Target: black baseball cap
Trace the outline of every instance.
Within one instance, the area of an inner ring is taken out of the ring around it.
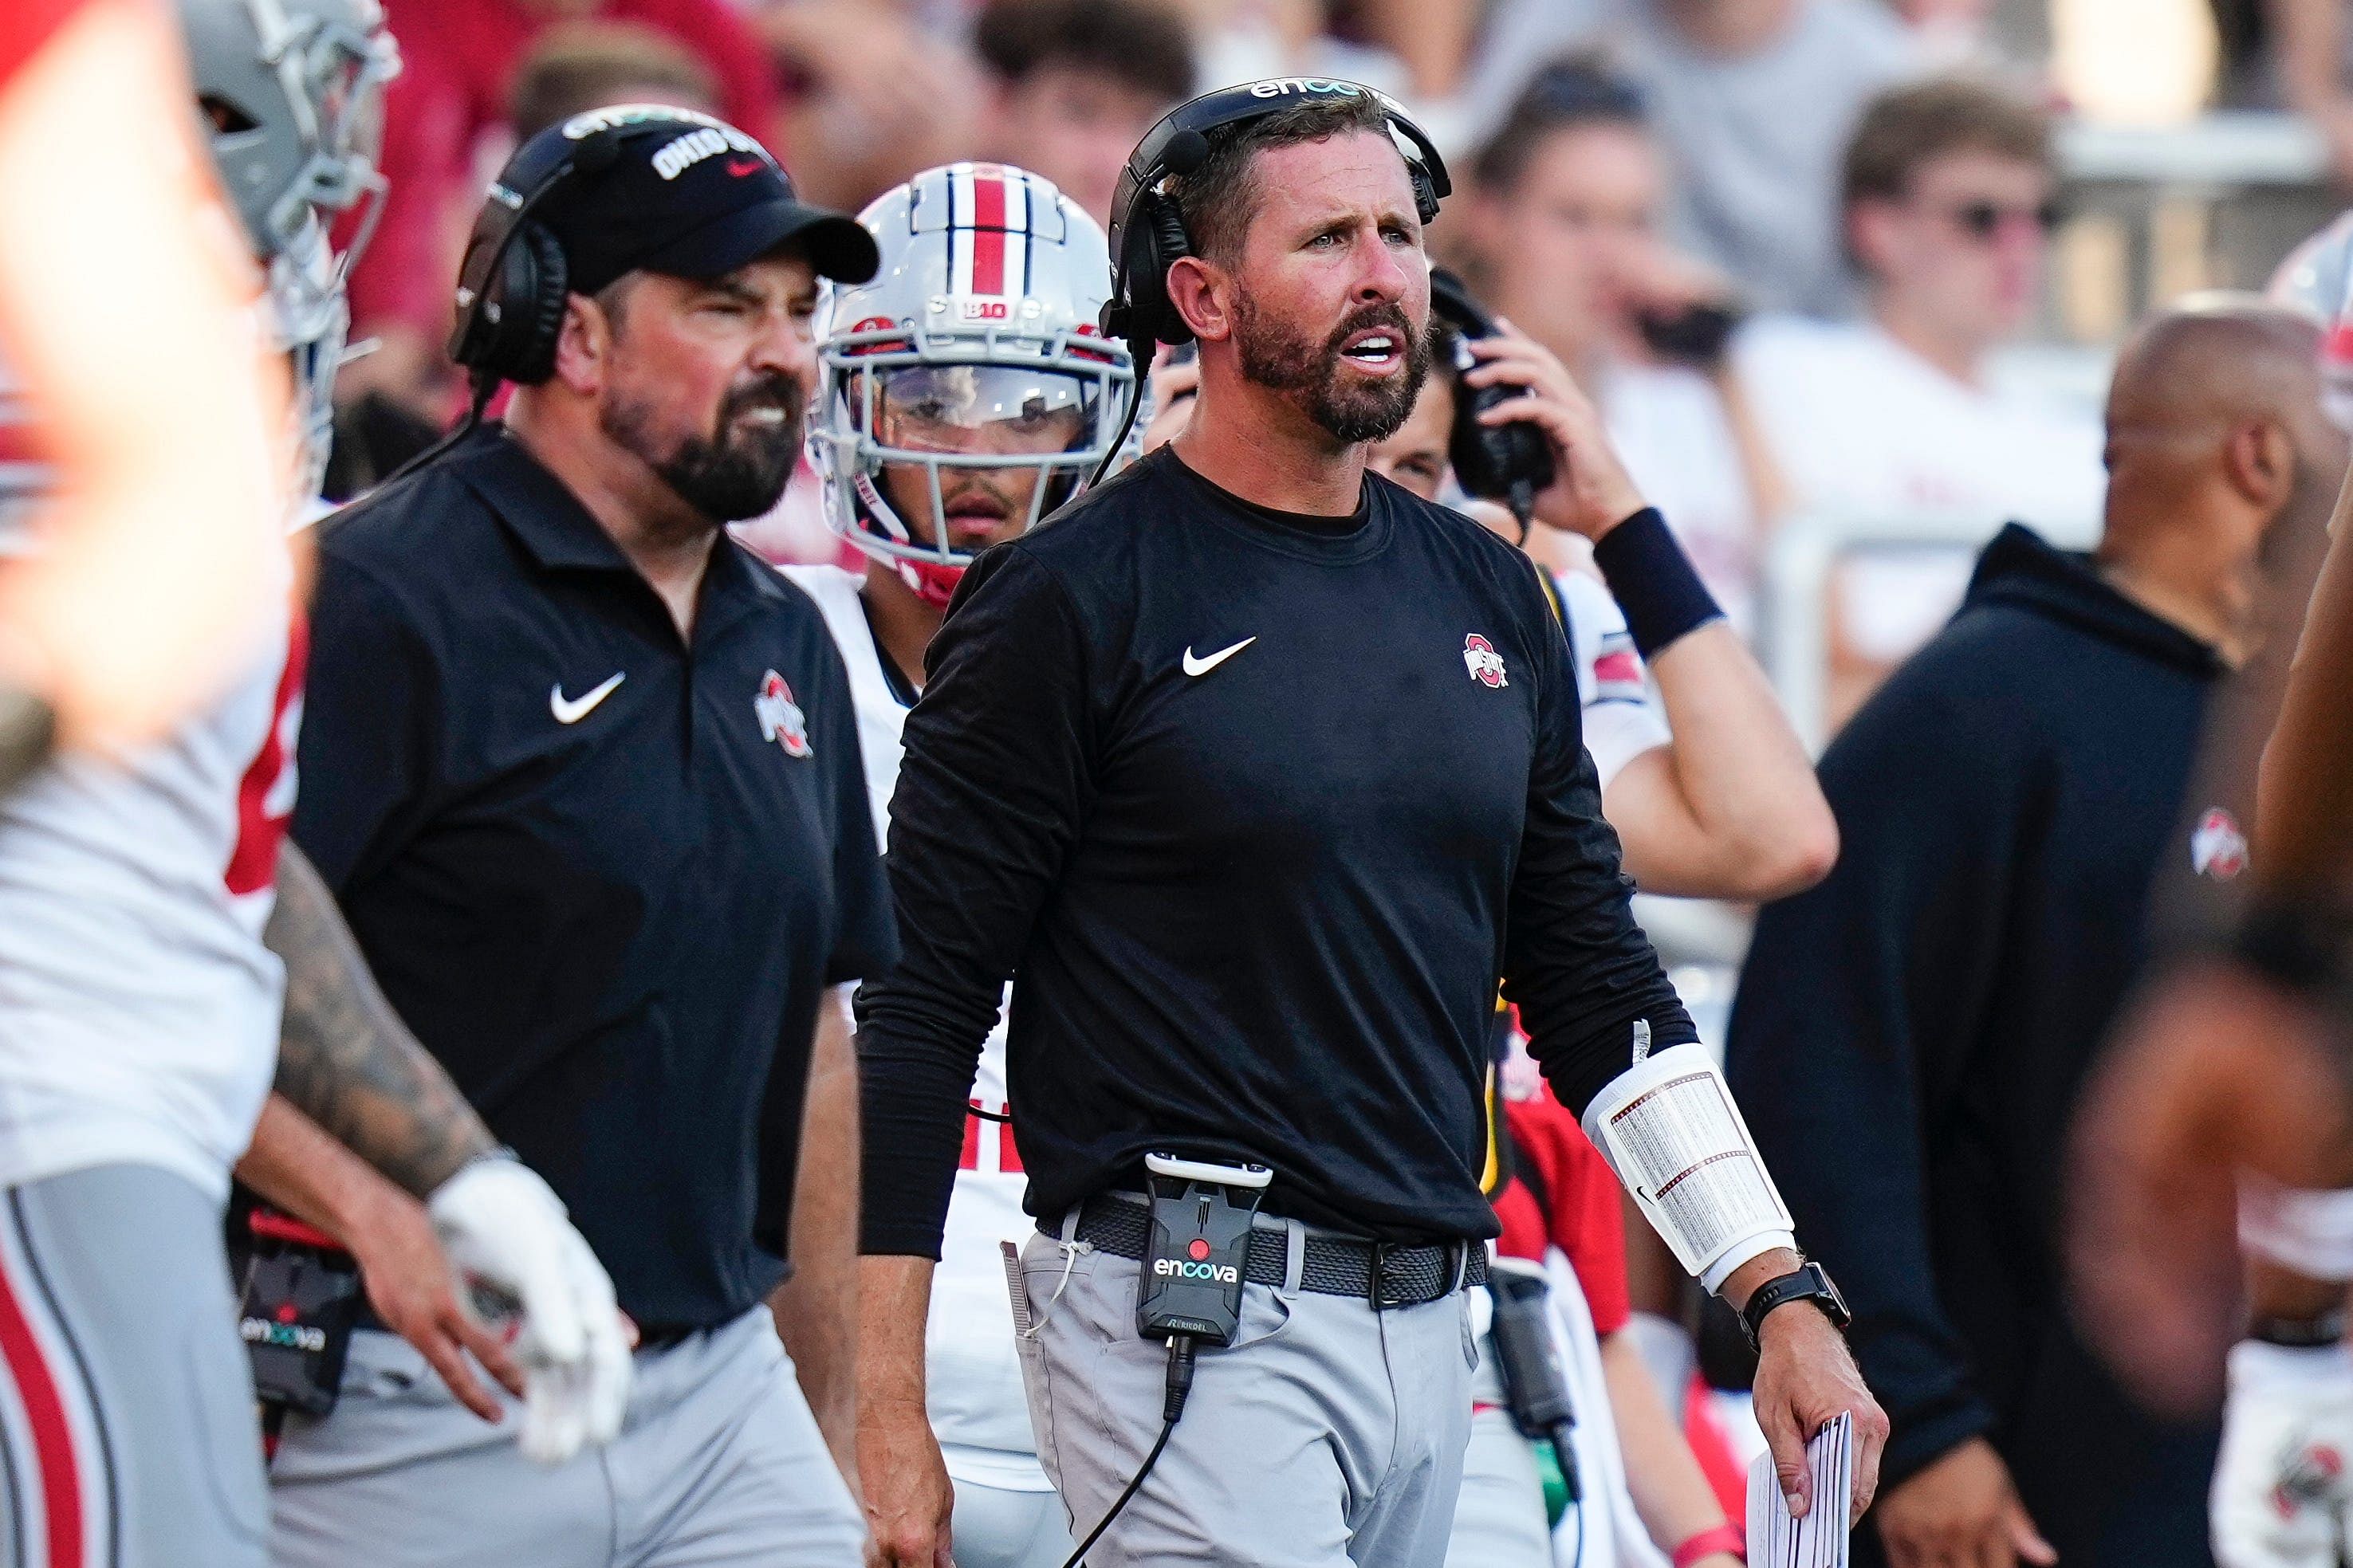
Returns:
[[[802,203],[786,172],[755,139],[713,117],[668,106],[623,105],[591,110],[542,132],[518,152],[510,167],[548,167],[568,156],[575,171],[533,210],[533,216],[557,237],[565,253],[569,291],[595,293],[630,271],[646,270],[700,280],[722,277],[790,243],[802,247],[818,276],[847,283],[867,282],[880,267],[877,244],[864,227],[846,215]]]

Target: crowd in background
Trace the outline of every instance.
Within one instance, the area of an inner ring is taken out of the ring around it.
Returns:
[[[1269,76],[1336,77],[1373,84],[1398,98],[1440,139],[1456,184],[1429,244],[1498,313],[1558,356],[1599,406],[1634,482],[1661,510],[1736,628],[1761,643],[1777,615],[1819,615],[1829,664],[1820,742],[1959,604],[1977,546],[2013,521],[2072,547],[2098,537],[2107,489],[2097,396],[2056,386],[2012,353],[2046,321],[2055,238],[2067,213],[2058,135],[2073,107],[2052,58],[2068,0],[385,0],[404,66],[387,100],[382,165],[391,194],[351,284],[354,339],[376,345],[343,372],[331,496],[354,495],[428,444],[464,405],[460,378],[443,355],[456,264],[486,177],[523,138],[594,106],[644,100],[715,113],[765,139],[810,200],[852,212],[919,170],[962,159],[997,159],[1038,172],[1104,222],[1124,158],[1162,112],[1199,90]],[[2338,177],[2353,176],[2353,21],[2338,0],[2214,0],[2210,103],[2294,111],[2317,130]],[[1778,530],[1820,517],[1930,523],[1931,547],[1860,553],[1817,600],[1778,604],[1767,563]],[[777,563],[834,561],[842,550],[805,471],[773,514],[738,531]],[[1673,1315],[1680,1272],[1636,1256],[1632,1306]],[[1582,542],[1539,528],[1529,551],[1557,571],[1576,569]],[[1706,1028],[1726,998],[1677,973]],[[1665,1386],[1690,1384],[1686,1347],[1667,1345]],[[1672,960],[1677,927],[1645,915]]]
[[[1765,552],[1777,526],[1800,514],[1966,520],[1982,539],[2003,521],[2026,521],[2081,543],[2099,521],[2098,408],[2016,371],[2003,352],[2041,320],[2060,193],[2052,128],[2069,109],[2050,47],[2070,0],[389,0],[405,66],[388,98],[382,163],[391,195],[352,283],[355,338],[376,345],[345,369],[336,494],[354,493],[429,440],[459,405],[458,382],[442,353],[455,262],[484,178],[518,140],[585,107],[636,98],[714,111],[765,138],[811,199],[852,211],[918,169],[970,156],[1017,163],[1051,179],[1103,220],[1126,152],[1166,107],[1216,84],[1291,73],[1362,79],[1398,97],[1436,133],[1464,192],[1432,230],[1432,249],[1575,368],[1737,625],[1756,637]],[[2353,37],[2328,0],[2217,0],[2211,101],[2298,107],[2353,168],[2353,111],[2338,102],[2337,69]],[[1949,549],[1858,555],[1820,605],[1831,665],[1826,716],[1839,719],[1958,602],[1968,555]],[[835,549],[805,483],[747,536],[777,561],[831,559]]]

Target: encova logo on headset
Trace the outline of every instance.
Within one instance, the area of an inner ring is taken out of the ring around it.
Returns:
[[[1154,1260],[1154,1272],[1157,1277],[1208,1280],[1221,1285],[1236,1284],[1240,1279],[1239,1269],[1229,1265],[1204,1263],[1162,1258]]]
[[[1270,98],[1295,92],[1325,93],[1356,96],[1365,90],[1356,84],[1340,79],[1286,78],[1266,79],[1251,84],[1248,89],[1253,97]]]

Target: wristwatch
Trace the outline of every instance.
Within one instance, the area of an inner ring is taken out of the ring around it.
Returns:
[[[2346,1338],[2347,1314],[2340,1306],[2306,1318],[2256,1316],[2250,1323],[2246,1337],[2254,1341],[2292,1349],[2315,1349],[2337,1345]]]
[[[1842,1330],[1852,1322],[1852,1315],[1841,1292],[1820,1263],[1809,1261],[1795,1270],[1766,1281],[1754,1291],[1739,1314],[1742,1326],[1752,1350],[1760,1349],[1760,1331],[1765,1317],[1777,1309],[1799,1300],[1812,1300],[1835,1326]]]

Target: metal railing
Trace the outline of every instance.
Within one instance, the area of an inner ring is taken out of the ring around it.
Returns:
[[[1985,516],[1922,514],[1907,517],[1811,515],[1794,518],[1777,528],[1764,552],[1758,606],[1758,656],[1800,738],[1817,755],[1828,739],[1828,702],[1832,653],[1831,594],[1841,559],[1867,550],[1945,547],[1974,552],[1998,532],[2004,520]],[[2088,549],[2098,540],[2096,522],[2073,527],[2037,526],[2037,532],[2062,548]]]

